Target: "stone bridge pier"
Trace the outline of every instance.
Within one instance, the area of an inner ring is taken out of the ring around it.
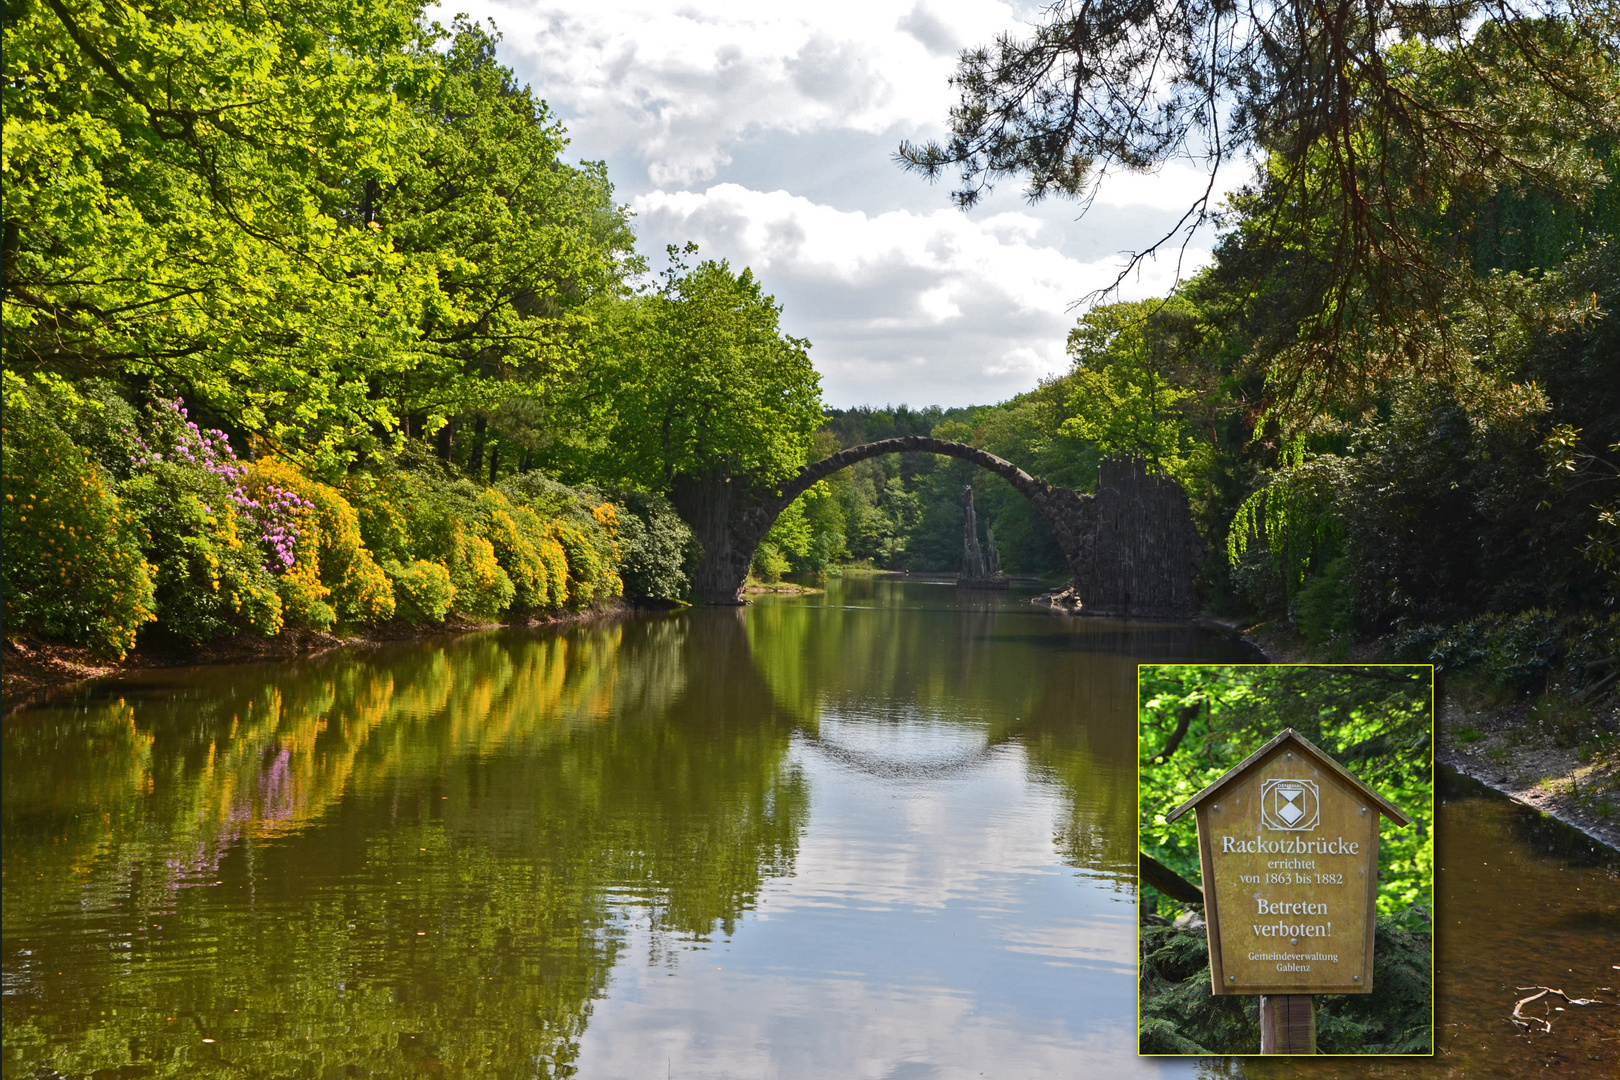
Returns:
[[[1097,494],[1082,494],[1031,475],[1006,460],[966,444],[924,436],[905,436],[852,447],[810,465],[775,489],[757,488],[716,470],[703,476],[677,478],[669,497],[702,546],[703,557],[693,581],[695,599],[708,604],[738,604],[755,551],[781,511],[818,480],[867,458],[892,453],[931,453],[964,459],[999,475],[1031,502],[1052,530],[1069,563],[1084,614],[1181,619],[1195,617],[1200,609],[1192,582],[1203,553],[1182,488],[1138,458],[1113,458],[1100,465]]]

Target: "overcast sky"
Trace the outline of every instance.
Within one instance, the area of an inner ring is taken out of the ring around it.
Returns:
[[[1036,20],[1040,5],[992,0],[826,0],[782,2],[703,0],[685,4],[639,0],[448,0],[439,11],[492,19],[504,36],[499,55],[567,125],[577,159],[605,159],[619,199],[633,210],[641,251],[661,267],[665,244],[696,241],[702,258],[726,258],[737,269],[750,266],[783,307],[784,330],[809,339],[828,405],[961,405],[1002,401],[1067,368],[1063,347],[1078,298],[1114,279],[1123,252],[1147,247],[1172,225],[1206,181],[1189,166],[1170,166],[1160,175],[1110,178],[1082,221],[1074,204],[1058,200],[1030,206],[1012,183],[968,214],[949,204],[949,183],[932,184],[893,165],[899,142],[941,137],[954,96],[948,84],[959,51]],[[1129,281],[1124,298],[1161,294],[1175,278],[1175,251]],[[1207,260],[1209,237],[1183,256],[1184,273]]]

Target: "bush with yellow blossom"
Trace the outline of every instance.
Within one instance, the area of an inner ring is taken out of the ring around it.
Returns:
[[[141,527],[134,512],[120,500],[101,472],[59,429],[8,385],[5,416],[0,428],[4,499],[0,499],[0,537],[5,557],[0,561],[5,621],[8,633],[23,631],[87,647],[100,657],[122,658],[134,644],[138,629],[156,616],[153,571],[141,553]]]

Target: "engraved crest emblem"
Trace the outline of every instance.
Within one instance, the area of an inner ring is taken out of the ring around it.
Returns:
[[[1263,781],[1261,796],[1261,810],[1262,822],[1266,828],[1282,831],[1304,831],[1315,829],[1319,822],[1319,795],[1316,782],[1311,780],[1277,778]]]

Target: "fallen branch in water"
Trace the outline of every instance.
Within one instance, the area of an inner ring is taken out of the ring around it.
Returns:
[[[1559,989],[1542,986],[1516,987],[1520,991],[1535,990],[1537,992],[1516,1002],[1510,1019],[1517,1027],[1530,1028],[1536,1024],[1540,1024],[1544,1033],[1550,1033],[1552,1029],[1551,1021],[1545,1018],[1525,1015],[1521,1011],[1523,1006],[1552,994],[1560,996],[1571,1006],[1601,1005],[1607,1003],[1599,999],[1583,998],[1572,998]]]

